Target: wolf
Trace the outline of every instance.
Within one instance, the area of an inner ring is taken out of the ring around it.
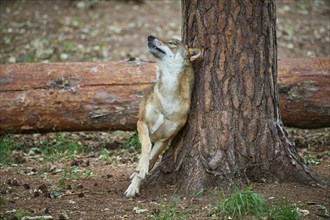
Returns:
[[[147,37],[149,51],[156,60],[156,70],[159,77],[153,88],[144,97],[141,102],[139,110],[139,118],[137,124],[137,129],[142,148],[138,164],[136,169],[130,177],[131,183],[125,192],[126,197],[132,197],[138,194],[141,183],[145,178],[148,173],[153,167],[156,162],[158,157],[171,142],[185,124],[187,120],[191,102],[191,98],[194,81],[194,74],[192,62],[201,56],[202,50],[198,48],[190,48],[177,39],[171,39],[165,40],[151,35]]]

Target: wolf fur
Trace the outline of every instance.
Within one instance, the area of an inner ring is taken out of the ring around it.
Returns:
[[[151,54],[155,57],[157,64],[157,71],[159,75],[159,79],[151,91],[145,95],[140,105],[139,114],[139,119],[137,123],[137,129],[142,147],[142,151],[140,157],[136,170],[131,176],[131,183],[125,192],[126,197],[132,197],[139,193],[141,183],[152,168],[156,162],[159,156],[186,123],[191,103],[191,97],[194,80],[194,74],[192,66],[192,62],[201,56],[201,50],[197,48],[190,48],[178,40],[174,39],[164,40],[152,36],[148,36],[148,47]]]

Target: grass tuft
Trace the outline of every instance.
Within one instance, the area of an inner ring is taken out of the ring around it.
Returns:
[[[280,199],[278,203],[275,207],[270,210],[270,214],[269,215],[270,219],[277,220],[299,220],[300,218],[299,212],[298,212],[297,208],[288,202],[287,197],[284,202],[284,199]]]
[[[227,196],[228,197],[224,198],[223,194],[218,195],[218,200],[216,206],[213,208],[209,208],[208,215],[219,219],[241,219],[245,216],[254,216],[260,218],[268,214],[268,206],[266,202],[262,196],[252,191],[250,187],[249,187],[242,191],[237,191],[237,189],[232,190]]]
[[[65,138],[65,136],[60,134],[56,134],[54,140],[48,141],[44,143],[37,147],[41,150],[41,154],[45,157],[46,161],[51,161],[63,159],[68,158],[74,158],[74,157],[77,153],[81,153],[83,152],[82,145],[76,141]]]
[[[11,151],[13,143],[12,142],[10,138],[10,135],[5,135],[0,137],[0,163],[2,164],[6,164],[8,161],[8,157]]]
[[[134,153],[135,152],[140,153],[141,149],[141,144],[139,138],[138,133],[136,130],[135,133],[129,138],[127,142],[123,145],[125,149],[127,149],[130,153]]]
[[[155,210],[153,214],[152,215],[151,219],[158,220],[183,220],[188,219],[188,212],[177,208],[177,202],[175,201],[171,201],[165,204],[164,205],[162,198],[160,201],[160,206],[159,210]]]
[[[255,216],[259,218],[264,215],[267,211],[267,205],[265,201],[262,197],[262,196],[254,192],[249,187],[243,191],[239,192],[238,193],[235,189],[232,193],[231,192],[225,201],[220,205],[220,213],[221,217],[226,218],[241,218],[245,215],[251,215]]]
[[[101,160],[105,161],[109,161],[110,159],[109,153],[110,154],[109,150],[108,150],[105,148],[104,148],[100,151],[98,159],[99,158]]]
[[[4,204],[6,203],[4,198],[1,196],[0,197],[0,206],[6,205]]]
[[[16,150],[21,151],[26,151],[24,144],[20,143],[22,142],[15,141],[12,139],[13,135],[8,135],[10,134],[6,135],[0,136],[0,164],[4,165],[7,164],[12,163],[13,156],[13,152]]]
[[[21,219],[26,216],[31,214],[31,212],[25,209],[21,208],[15,212],[15,218],[20,219]]]
[[[217,219],[248,219],[253,217],[253,219],[257,218],[258,219],[283,220],[300,220],[300,215],[298,209],[293,205],[288,202],[287,198],[281,199],[273,205],[269,206],[262,196],[257,193],[253,192],[250,187],[249,187],[242,191],[233,190],[225,197],[221,194],[217,196],[218,198],[217,204],[213,207],[209,207],[208,212],[208,216]]]

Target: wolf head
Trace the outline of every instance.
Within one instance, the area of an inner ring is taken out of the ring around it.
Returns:
[[[182,42],[176,39],[174,39],[162,40],[151,35],[149,36],[148,37],[148,47],[151,54],[155,57],[157,61],[175,63],[180,63],[184,64],[187,62],[191,62],[198,58],[201,54],[201,50],[198,48],[188,48],[188,46],[183,44]]]

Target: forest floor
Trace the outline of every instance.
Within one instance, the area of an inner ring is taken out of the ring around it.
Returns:
[[[88,132],[17,135],[8,135],[0,137],[0,161],[6,161],[0,167],[0,219],[20,219],[25,216],[50,216],[54,219],[170,219],[171,215],[178,219],[217,219],[216,206],[225,200],[219,189],[211,189],[185,196],[178,194],[172,186],[160,187],[150,187],[143,185],[140,195],[135,198],[126,198],[123,194],[129,184],[129,177],[137,162],[139,149],[135,146],[134,132],[111,131],[113,132]],[[150,34],[163,37],[180,37],[181,6],[179,1],[122,1],[81,1],[77,0],[59,1],[24,0],[14,1],[0,0],[0,46],[0,63],[93,61],[100,62],[134,58],[140,60],[152,60],[146,49],[146,37]],[[279,58],[294,57],[329,56],[330,52],[330,1],[315,0],[293,1],[277,1],[277,9],[278,23],[277,30]],[[307,186],[294,183],[252,183],[250,190],[261,195],[272,208],[278,207],[282,198],[288,201],[290,209],[300,213],[301,219],[330,219],[330,190],[314,186]],[[310,168],[325,179],[330,181],[330,129],[308,130],[288,129],[291,137],[298,147],[298,151]],[[257,219],[250,214],[242,219]],[[267,216],[262,219],[276,219],[275,217]]]

